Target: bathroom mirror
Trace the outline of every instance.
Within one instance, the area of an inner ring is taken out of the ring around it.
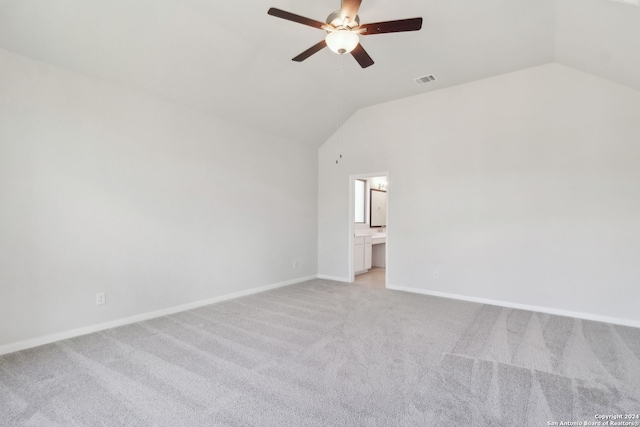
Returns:
[[[386,191],[371,189],[370,192],[370,227],[377,227],[386,226],[387,195]]]

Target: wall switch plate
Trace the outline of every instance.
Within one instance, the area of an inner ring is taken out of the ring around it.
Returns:
[[[292,267],[293,269],[297,269],[298,262],[296,261],[298,260],[294,260],[292,263]]]
[[[436,270],[433,273],[433,278],[435,279],[439,279],[439,272],[440,271]]]
[[[96,305],[102,305],[106,303],[106,292],[96,293]]]

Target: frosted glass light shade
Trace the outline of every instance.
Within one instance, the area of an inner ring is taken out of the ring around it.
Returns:
[[[326,37],[326,42],[328,47],[334,52],[339,54],[343,54],[348,53],[354,50],[359,43],[359,36],[357,33],[346,30],[337,30],[329,33]]]

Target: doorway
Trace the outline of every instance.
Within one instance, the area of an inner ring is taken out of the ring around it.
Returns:
[[[350,198],[349,221],[349,273],[350,281],[353,285],[370,288],[386,288],[388,273],[388,243],[389,193],[389,172],[374,173],[353,175],[349,177]]]

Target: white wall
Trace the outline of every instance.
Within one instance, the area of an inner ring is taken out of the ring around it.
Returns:
[[[640,263],[640,96],[638,92],[557,64],[551,64],[375,106],[360,111],[342,127],[342,163],[335,165],[336,136],[319,149],[319,275],[348,277],[348,175],[389,170],[388,278],[389,285],[457,295],[628,320],[640,325]]]
[[[316,274],[317,268],[317,152],[312,149],[106,83],[74,74],[0,50],[0,346],[36,337]],[[107,305],[95,306],[95,293],[107,291]],[[292,260],[298,260],[298,269],[292,269]]]

